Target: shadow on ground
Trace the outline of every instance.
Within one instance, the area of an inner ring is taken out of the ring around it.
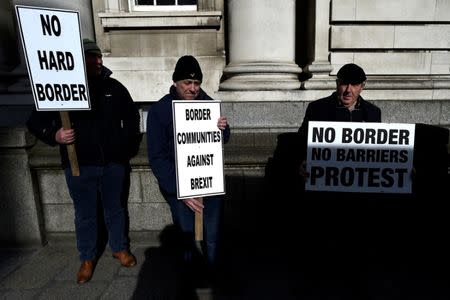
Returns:
[[[298,163],[296,156],[299,149],[298,140],[295,133],[280,134],[274,155],[268,160],[265,178],[247,178],[247,184],[253,184],[255,189],[242,203],[233,199],[227,212],[236,212],[236,215],[226,215],[227,220],[221,247],[218,277],[212,286],[212,299],[371,299],[375,300],[404,299],[450,299],[450,248],[447,241],[448,231],[448,182],[447,168],[448,154],[441,144],[448,141],[448,131],[443,132],[439,129],[419,126],[416,141],[416,154],[414,163],[417,171],[414,193],[410,195],[395,195],[303,192],[297,173]],[[190,279],[183,276],[182,267],[176,260],[177,234],[166,227],[168,238],[160,248],[148,248],[133,299],[197,299],[195,287],[184,284]],[[238,184],[239,180],[228,177],[227,184]]]

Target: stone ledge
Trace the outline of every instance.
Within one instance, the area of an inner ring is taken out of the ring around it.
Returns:
[[[273,132],[264,132],[252,133],[244,132],[242,133],[232,133],[232,138],[229,144],[224,145],[225,170],[228,166],[242,165],[263,165],[273,153],[276,143],[276,137],[277,133]],[[60,169],[61,165],[60,161],[59,148],[48,146],[39,140],[34,147],[30,149],[30,166],[34,169]],[[146,137],[144,136],[138,153],[131,161],[132,168],[138,170],[148,170],[149,166],[147,152]]]
[[[184,11],[172,12],[147,12],[117,13],[99,13],[102,25],[105,30],[126,28],[153,28],[157,27],[166,28],[190,27],[197,28],[215,28],[219,30],[222,16],[222,11],[210,11],[206,12],[202,11]]]
[[[14,128],[0,127],[0,148],[27,148],[34,145],[36,142],[36,138],[25,128]]]

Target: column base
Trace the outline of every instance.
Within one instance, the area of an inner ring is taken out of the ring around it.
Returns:
[[[336,87],[335,78],[330,76],[333,69],[331,64],[327,61],[321,61],[317,62],[313,62],[305,67],[304,72],[312,77],[302,83],[302,89],[315,90],[320,90],[335,89]]]
[[[240,64],[230,64],[224,69],[223,76],[223,80],[219,87],[219,90],[291,90],[300,89],[301,84],[297,75],[303,71],[294,63],[242,63]]]

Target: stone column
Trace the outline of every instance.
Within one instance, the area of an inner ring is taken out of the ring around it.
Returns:
[[[295,56],[295,0],[283,0],[279,1],[267,0],[228,0],[229,55],[230,62],[224,70],[223,81],[219,86],[219,90],[286,90],[299,89],[301,85],[298,78],[301,68],[294,62]]]
[[[310,48],[309,50],[311,63],[308,64],[304,69],[304,71],[312,76],[310,80],[304,82],[303,87],[307,89],[324,89],[336,86],[330,79],[329,73],[333,70],[329,58],[329,31],[330,25],[329,21],[330,17],[330,0],[311,0],[309,10],[308,14],[312,17],[311,27],[309,32]]]

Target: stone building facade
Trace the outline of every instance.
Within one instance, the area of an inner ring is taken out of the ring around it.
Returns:
[[[362,95],[382,108],[384,122],[421,123],[450,128],[450,0],[306,0],[302,1],[288,0],[223,0],[173,1],[174,5],[149,5],[150,1],[130,0],[104,0],[46,1],[9,0],[0,4],[0,155],[0,211],[1,241],[36,244],[43,243],[51,234],[73,233],[73,210],[59,163],[58,149],[48,147],[35,140],[24,127],[24,122],[33,104],[26,68],[18,36],[14,10],[15,4],[76,10],[80,11],[83,36],[95,39],[103,50],[105,65],[112,69],[114,77],[123,82],[141,108],[143,121],[150,105],[168,92],[175,63],[181,55],[191,54],[197,57],[205,75],[202,87],[214,98],[222,101],[222,109],[232,127],[232,141],[225,148],[225,165],[227,184],[227,211],[234,226],[251,221],[255,216],[242,214],[241,208],[256,204],[260,195],[266,164],[273,154],[279,134],[296,131],[301,123],[306,106],[311,101],[330,94],[335,89],[335,73],[345,63],[354,62],[365,69],[369,79]],[[147,162],[144,139],[139,155],[133,160],[128,207],[130,215],[130,229],[134,232],[160,231],[170,220],[170,216]],[[146,129],[142,121],[142,132]]]

